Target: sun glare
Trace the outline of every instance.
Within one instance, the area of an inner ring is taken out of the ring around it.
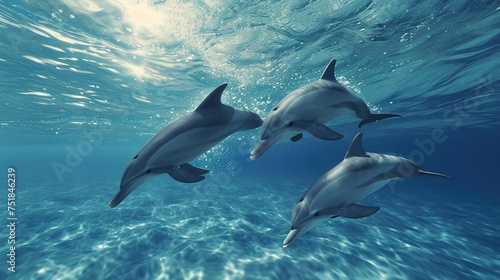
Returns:
[[[131,63],[127,63],[124,65],[129,72],[129,74],[134,76],[138,78],[142,78],[147,75],[146,71],[145,66],[141,65],[136,65]]]
[[[146,31],[153,33],[158,30],[160,25],[162,24],[163,18],[162,14],[153,6],[146,3],[138,3],[133,5],[128,6],[125,15],[125,20],[130,23],[132,28],[134,32],[147,30]]]

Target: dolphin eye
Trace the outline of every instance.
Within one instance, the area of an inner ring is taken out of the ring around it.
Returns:
[[[317,217],[321,214],[318,212],[317,212],[313,215],[316,217]]]
[[[289,122],[288,125],[289,127],[293,126],[294,123],[293,122]]]
[[[149,168],[147,171],[146,169],[146,174],[150,174],[151,172],[151,170]]]
[[[279,108],[277,107],[276,107],[271,110],[274,111],[275,111]]]
[[[132,158],[134,159],[137,159],[138,155],[136,155]]]

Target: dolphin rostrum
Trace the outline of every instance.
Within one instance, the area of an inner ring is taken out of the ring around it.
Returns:
[[[362,143],[362,133],[359,133],[352,142],[345,156],[344,160],[321,177],[315,184],[311,186],[296,204],[291,217],[291,228],[283,243],[283,247],[287,247],[303,234],[320,223],[330,218],[343,217],[356,219],[369,216],[377,212],[381,208],[376,206],[365,206],[357,204],[360,200],[374,192],[393,179],[415,177],[421,175],[429,175],[450,178],[446,175],[421,170],[415,163],[405,158],[391,155],[365,152]]]
[[[189,183],[201,181],[206,177],[201,176],[209,171],[192,166],[188,162],[198,157],[235,132],[256,128],[262,125],[262,119],[255,113],[236,109],[221,103],[221,95],[228,84],[223,84],[208,95],[195,111],[176,120],[162,129],[147,142],[133,159],[128,164],[121,178],[120,189],[113,199],[109,203],[109,207],[114,208],[129,194],[144,182],[158,175],[166,173],[179,182]]]
[[[250,158],[255,159],[259,157],[267,150],[276,143],[289,139],[294,142],[299,141],[303,136],[302,132],[307,131],[318,138],[326,140],[339,140],[344,136],[328,128],[325,124],[338,118],[347,115],[352,114],[363,120],[359,123],[359,127],[365,124],[392,117],[400,117],[400,115],[392,114],[373,114],[363,100],[339,83],[335,77],[334,71],[336,60],[332,60],[324,71],[320,79],[294,90],[281,100],[268,114],[265,118],[261,130],[260,141],[251,152]]]

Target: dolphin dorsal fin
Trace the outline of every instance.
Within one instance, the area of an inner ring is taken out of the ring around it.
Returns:
[[[222,105],[221,100],[221,96],[224,90],[227,86],[226,82],[211,92],[196,109],[196,111],[207,108],[214,107]]]
[[[347,152],[345,156],[345,160],[346,158],[355,157],[369,157],[364,149],[362,145],[362,138],[363,134],[364,133],[360,132],[355,137],[351,143]]]
[[[335,69],[336,61],[335,59],[331,61],[325,69],[320,79],[331,80],[329,81],[337,82],[334,71]]]

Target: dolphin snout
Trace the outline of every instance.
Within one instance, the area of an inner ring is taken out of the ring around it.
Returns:
[[[113,198],[109,203],[109,207],[112,208],[116,207],[117,205],[121,203],[126,196],[127,195],[123,195],[123,194],[120,190]]]
[[[256,127],[261,127],[263,123],[263,121],[260,117],[259,115],[255,114],[254,120]]]
[[[253,160],[257,159],[259,157],[271,146],[269,141],[267,140],[260,140],[259,142],[250,153],[250,159]]]
[[[296,240],[299,236],[299,229],[291,229],[283,242],[283,247],[286,248]]]
[[[128,195],[142,184],[152,178],[158,175],[157,173],[145,173],[143,174],[131,179],[127,179],[127,177],[123,178],[121,183],[120,185],[120,189],[116,195],[114,197],[109,203],[109,207],[112,208],[116,206],[122,202]]]
[[[131,191],[130,192],[128,188],[126,189],[120,189],[119,191],[113,198],[109,203],[109,207],[112,208],[116,207],[119,204],[126,198]]]
[[[258,114],[251,112],[248,111],[244,112],[246,115],[245,120],[242,125],[240,129],[245,130],[257,128],[262,126],[263,122],[263,121]]]
[[[120,189],[118,192],[109,203],[109,208],[113,208],[120,204],[136,187],[137,189],[138,184],[134,184],[139,180],[133,180],[133,181],[125,183],[126,184],[121,184]]]

